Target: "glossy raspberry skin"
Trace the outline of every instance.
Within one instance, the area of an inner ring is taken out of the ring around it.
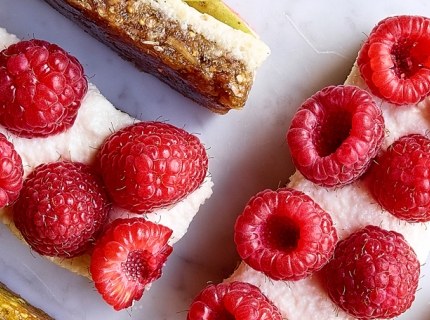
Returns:
[[[371,171],[371,190],[374,197],[383,208],[398,218],[410,222],[425,222],[430,221],[430,139],[420,134],[411,134],[402,137],[396,141],[377,157]]]
[[[305,101],[300,107],[293,118],[287,136],[287,140],[294,164],[304,177],[318,185],[328,188],[342,186],[356,180],[367,170],[380,148],[385,135],[385,125],[381,111],[369,93],[355,86],[345,85],[347,86],[330,86],[323,89]]]
[[[197,295],[191,303],[189,312],[187,316],[187,320],[271,320],[283,320],[282,315],[276,306],[263,294],[259,288],[249,283],[236,281],[229,283],[223,283],[216,285],[210,284]]]
[[[23,171],[22,159],[15,149],[13,144],[7,140],[7,139],[4,135],[0,133],[0,208],[2,208],[13,203],[18,197],[23,185]]]
[[[63,132],[73,125],[82,100],[88,89],[88,85],[83,68],[77,59],[58,46],[42,40],[33,39],[14,44],[0,52],[0,123],[10,131],[24,138],[43,137]]]
[[[430,54],[430,19],[425,17],[404,15],[391,17],[382,20],[374,27],[359,53],[357,63],[362,76],[372,93],[382,99],[396,105],[416,104],[430,94],[430,62],[428,58]]]
[[[162,273],[162,269],[173,248],[167,243],[173,231],[162,225],[153,223],[141,218],[129,218],[127,219],[117,219],[110,223],[103,235],[97,242],[91,259],[90,270],[96,288],[106,302],[116,310],[120,310],[129,307],[141,298],[147,285],[158,279]]]
[[[108,191],[114,201],[121,207],[136,213],[147,213],[155,209],[165,207],[177,203],[199,187],[202,183],[206,175],[208,167],[208,160],[205,148],[198,138],[182,129],[166,123],[158,122],[138,122],[111,135],[102,145],[97,157],[101,172]]]
[[[108,198],[101,180],[90,167],[81,163],[76,163],[61,161],[39,165],[31,172],[25,180],[20,196],[14,206],[13,220],[16,226],[32,249],[42,255],[65,258],[71,258],[82,254],[93,244],[105,221],[110,207]]]
[[[326,212],[306,194],[291,188],[283,188],[276,191],[266,190],[260,192],[250,199],[243,212],[236,220],[234,238],[238,253],[245,262],[254,269],[263,273],[274,280],[296,281],[307,277],[324,266],[333,254],[338,237],[330,215]]]
[[[357,319],[388,319],[393,318],[401,314],[409,308],[414,300],[420,274],[420,264],[413,249],[406,241],[402,235],[394,231],[388,231],[376,226],[366,226],[365,228],[359,229],[337,245],[333,258],[324,269],[326,278],[326,287],[330,297],[336,305]]]

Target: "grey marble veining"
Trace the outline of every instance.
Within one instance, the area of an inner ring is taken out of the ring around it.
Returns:
[[[233,239],[233,225],[248,199],[257,192],[266,188],[276,188],[288,181],[293,169],[285,142],[285,136],[293,114],[302,101],[325,86],[343,83],[367,34],[378,21],[390,15],[401,14],[418,14],[430,16],[430,6],[427,1],[306,1],[273,0],[268,2],[231,0],[225,1],[243,16],[271,48],[272,54],[258,71],[255,83],[245,109],[241,111],[233,111],[224,116],[216,115],[190,101],[151,76],[140,72],[51,8],[42,0],[0,0],[0,26],[24,39],[34,37],[57,43],[77,57],[82,63],[91,82],[117,107],[142,120],[164,119],[191,132],[199,133],[201,140],[209,147],[210,169],[215,185],[213,195],[202,208],[192,223],[186,236],[176,244],[162,276],[134,307],[117,313],[103,301],[89,280],[56,266],[32,252],[10,233],[5,226],[0,225],[0,280],[59,320],[124,320],[131,319],[176,320],[185,319],[190,301],[208,282],[220,282],[231,274],[238,261]],[[425,277],[413,308],[399,319],[429,320],[430,283]],[[423,275],[427,277],[430,267],[425,265]]]

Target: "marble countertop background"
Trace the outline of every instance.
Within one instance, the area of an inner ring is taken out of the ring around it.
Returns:
[[[417,14],[430,16],[430,4],[426,1],[344,1],[276,0],[265,2],[254,0],[225,0],[229,5],[242,15],[272,49],[272,54],[259,70],[245,109],[222,116],[214,114],[190,101],[151,76],[140,72],[80,29],[41,0],[0,0],[0,26],[24,39],[35,37],[59,44],[81,61],[91,82],[117,107],[142,120],[162,119],[193,132],[200,133],[201,140],[209,147],[210,169],[215,185],[213,195],[202,208],[192,223],[186,236],[177,244],[164,270],[164,274],[132,309],[116,312],[103,301],[89,280],[58,267],[33,253],[10,234],[5,226],[0,225],[0,280],[57,319],[66,320],[124,320],[129,319],[176,320],[185,319],[190,301],[209,282],[220,282],[232,273],[239,260],[233,241],[233,224],[249,198],[260,190],[285,184],[294,170],[290,160],[285,138],[292,116],[303,100],[325,86],[341,84],[348,74],[363,40],[377,22],[390,15],[403,14]],[[398,319],[430,320],[430,268],[427,264],[422,271],[424,277],[413,308]]]

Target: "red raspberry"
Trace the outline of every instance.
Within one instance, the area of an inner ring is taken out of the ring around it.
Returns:
[[[139,122],[114,133],[102,144],[98,157],[99,164],[106,187],[113,200],[121,207],[136,213],[144,213],[179,202],[200,186],[206,176],[208,165],[208,160],[205,148],[196,136],[189,134],[184,130],[165,123],[157,122]]]
[[[276,306],[263,294],[259,288],[249,283],[236,281],[229,283],[224,283],[216,285],[210,284],[195,297],[191,304],[187,320],[232,320],[236,319],[247,320],[283,320],[282,315]]]
[[[4,135],[0,133],[0,209],[10,204],[15,201],[18,197],[22,187],[23,183],[23,169],[22,160],[20,156],[16,151],[13,144],[7,140],[7,139]]]
[[[413,249],[406,241],[402,235],[394,231],[388,231],[375,226],[368,226],[355,232],[337,245],[333,259],[324,267],[326,278],[326,287],[330,297],[336,305],[355,318],[362,319],[383,319],[394,318],[409,309],[415,297],[420,273],[420,264]]]
[[[376,200],[381,204],[383,208],[398,218],[411,222],[425,222],[430,221],[430,140],[424,136],[419,134],[411,134],[402,137],[394,142],[385,152],[378,156],[375,163],[372,167],[371,191]]]
[[[102,227],[109,211],[108,199],[101,180],[89,166],[80,163],[64,162],[54,162],[37,166],[25,180],[20,196],[14,206],[14,223],[32,249],[42,255],[69,258],[77,256],[85,252],[94,241]]]
[[[0,124],[22,137],[30,138],[35,137],[42,137],[59,133],[64,131],[74,123],[82,99],[87,91],[88,84],[84,74],[83,68],[76,58],[70,55],[60,47],[42,40],[33,39],[28,41],[23,41],[12,45],[0,52]]]
[[[239,255],[249,266],[275,280],[284,280],[293,281],[305,278],[323,267],[332,256],[338,237],[330,215],[326,212],[306,194],[291,188],[283,188],[276,191],[266,190],[260,192],[250,199],[243,212],[237,219],[235,226],[235,233],[234,238]]]
[[[394,16],[382,20],[374,27],[359,53],[357,63],[363,78],[373,94],[391,103],[398,105],[415,104],[424,99],[430,93],[430,61],[428,57],[430,53],[430,19],[418,16]]]
[[[304,177],[317,184],[326,187],[332,187],[341,186],[352,182],[359,178],[370,166],[372,158],[377,154],[384,139],[385,129],[384,120],[380,109],[368,92],[354,86],[329,86],[318,92],[303,103],[294,116],[289,130],[287,134],[287,140],[294,164]]]
[[[106,302],[119,311],[132,305],[133,301],[140,300],[147,285],[158,279],[162,273],[162,268],[172,251],[172,247],[167,243],[173,231],[165,226],[147,221],[142,218],[130,218],[126,219],[117,219],[110,223],[103,235],[97,242],[91,259],[90,270],[96,288]]]

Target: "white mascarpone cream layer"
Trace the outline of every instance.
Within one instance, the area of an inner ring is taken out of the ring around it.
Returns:
[[[394,230],[402,234],[414,249],[421,263],[424,264],[430,251],[430,228],[428,224],[418,223],[412,224],[401,221],[382,209],[371,195],[365,179],[343,187],[331,190],[317,186],[305,179],[300,173],[296,172],[290,179],[289,187],[300,190],[307,194],[332,216],[335,225],[340,239],[344,239],[354,231],[369,224],[376,225],[388,230]],[[318,319],[322,320],[331,319],[353,319],[333,304],[325,291],[319,274],[315,274],[309,278],[294,282],[273,281],[242,262],[239,267],[230,278],[225,281],[229,282],[237,280],[249,282],[261,288],[264,293],[280,308],[282,315],[290,320],[309,319]],[[430,97],[417,105],[397,107],[374,97],[377,104],[381,106],[385,121],[387,133],[382,147],[384,150],[395,140],[406,134],[415,133],[426,134],[430,127],[429,121]],[[345,83],[358,86],[366,90],[366,86],[360,75],[357,66],[354,66]]]
[[[90,83],[88,92],[84,98],[76,120],[73,126],[65,132],[61,134],[45,138],[24,139],[17,136],[0,127],[0,132],[6,135],[22,158],[24,168],[26,176],[39,164],[61,160],[70,160],[89,164],[93,162],[98,149],[102,143],[111,133],[139,121],[129,115],[115,108],[98,90],[94,85]],[[191,222],[202,204],[211,196],[213,183],[208,175],[203,184],[185,199],[172,207],[157,210],[144,216],[148,220],[162,224],[172,229],[173,233],[169,243],[173,244],[182,238],[186,233]],[[73,259],[64,259],[48,258],[58,264],[80,274],[88,276],[89,253]],[[20,237],[19,231],[13,225],[11,209],[0,209],[0,218],[11,230],[16,236]],[[17,37],[0,28],[0,51],[8,46],[19,41]],[[130,212],[113,206],[109,219],[131,216]]]

